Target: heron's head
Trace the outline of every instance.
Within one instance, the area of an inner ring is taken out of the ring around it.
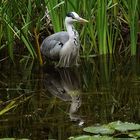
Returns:
[[[84,22],[89,22],[87,20],[82,18],[75,12],[69,12],[66,16],[65,21],[68,23],[72,24],[74,22],[79,22],[83,23]]]

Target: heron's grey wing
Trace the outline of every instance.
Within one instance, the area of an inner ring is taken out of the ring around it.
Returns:
[[[41,53],[47,57],[51,58],[52,59],[58,59],[59,57],[59,53],[64,44],[68,41],[69,37],[67,32],[59,32],[57,33],[56,33],[46,38],[41,45]]]
[[[61,42],[56,40],[46,40],[48,39],[44,40],[41,46],[41,53],[45,56],[52,59],[58,59],[59,57],[59,52],[62,46]]]

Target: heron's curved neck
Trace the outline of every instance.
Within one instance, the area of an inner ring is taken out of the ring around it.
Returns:
[[[69,39],[71,39],[75,38],[76,34],[77,36],[77,30],[76,32],[75,28],[72,23],[66,23],[66,29],[68,33],[69,37]]]

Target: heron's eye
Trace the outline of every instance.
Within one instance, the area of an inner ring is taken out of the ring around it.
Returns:
[[[73,16],[70,18],[75,19]]]

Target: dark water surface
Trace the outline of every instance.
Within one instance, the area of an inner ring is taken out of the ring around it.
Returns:
[[[28,61],[22,62],[19,66],[5,62],[0,62],[0,137],[10,137],[25,138],[41,140],[53,139],[60,140],[66,140],[68,137],[83,134],[82,128],[88,126],[99,123],[102,124],[118,120],[130,122],[140,122],[140,62],[134,58],[127,59],[121,58],[121,59],[101,57],[91,58],[87,60],[83,60],[81,65],[77,68],[57,69],[50,66],[46,66],[42,69],[37,67],[34,62]]]

